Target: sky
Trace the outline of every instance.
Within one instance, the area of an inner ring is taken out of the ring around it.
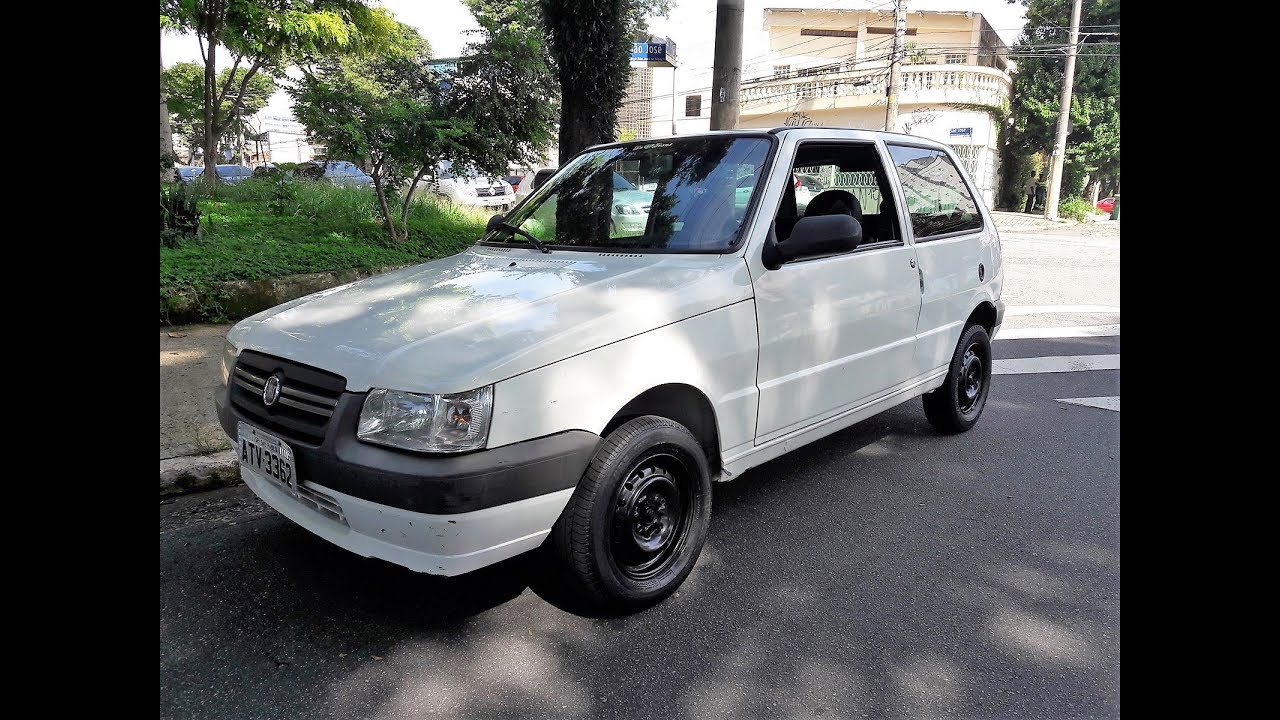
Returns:
[[[652,18],[649,23],[652,34],[670,38],[677,46],[679,66],[675,76],[680,92],[710,86],[716,6],[715,0],[673,0],[669,18]],[[399,20],[415,27],[428,40],[436,57],[456,57],[469,39],[467,31],[476,29],[477,25],[462,0],[382,0],[378,4],[392,11]],[[743,50],[745,59],[759,58],[768,51],[767,33],[763,29],[763,9],[769,7],[828,9],[848,9],[883,8],[892,4],[883,0],[745,0]],[[908,10],[967,10],[982,13],[1007,44],[1012,44],[1024,22],[1024,9],[1021,4],[1000,0],[911,0]],[[166,66],[183,61],[200,62],[199,48],[194,36],[164,34],[161,40],[161,51]],[[671,99],[671,71],[655,70],[653,79],[654,113]],[[289,114],[288,97],[279,91],[272,98],[264,112],[278,114]],[[756,68],[744,67],[744,77]]]

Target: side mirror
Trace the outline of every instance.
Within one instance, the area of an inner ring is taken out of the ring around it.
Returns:
[[[785,262],[799,258],[848,252],[857,248],[862,242],[862,228],[859,222],[850,215],[824,215],[820,216],[801,218],[795,225],[787,240],[776,244],[773,259],[778,266]]]
[[[491,216],[487,222],[486,228],[486,232],[491,232],[501,228],[500,227],[505,221],[505,216],[502,214],[496,214]]]

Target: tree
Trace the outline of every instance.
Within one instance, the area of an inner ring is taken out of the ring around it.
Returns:
[[[418,184],[441,158],[463,156],[464,139],[475,134],[470,120],[452,116],[442,102],[440,77],[426,66],[431,52],[428,44],[409,26],[399,25],[394,42],[381,54],[365,56],[332,56],[304,69],[304,78],[288,91],[294,101],[294,114],[313,136],[326,144],[330,157],[367,159],[383,224],[391,240],[399,242],[408,238],[407,219]],[[391,208],[397,188],[407,186],[397,214]]]
[[[1118,185],[1120,170],[1120,121],[1119,0],[1083,0],[1081,17],[1082,33],[1076,65],[1062,194],[1064,198],[1081,195],[1087,178],[1091,178],[1095,189],[1103,184]],[[1026,171],[1028,155],[1051,153],[1054,144],[1061,89],[1065,68],[1065,54],[1058,49],[1065,46],[1070,18],[1071,0],[1019,0],[1027,9],[1027,24],[1013,50],[1019,66],[1014,77],[1012,110],[1013,124],[1006,149],[1004,185],[1006,204],[1011,200],[1020,173]]]
[[[562,164],[587,146],[612,141],[616,130],[617,110],[623,100],[630,77],[630,43],[646,30],[645,17],[649,15],[666,15],[669,0],[539,0],[544,24],[560,88],[561,112],[559,135],[559,160]]]
[[[477,168],[493,174],[506,174],[509,164],[532,165],[540,162],[546,147],[550,144],[558,115],[556,84],[536,0],[464,0],[481,28],[473,32],[477,38],[465,46],[458,71],[449,78],[443,101],[456,117],[468,119],[480,132],[466,139],[466,160]]]
[[[203,118],[205,102],[204,68],[199,63],[177,63],[161,73],[168,96],[168,106],[179,134],[193,151],[197,147],[204,149],[206,158],[210,155],[217,155],[218,143],[209,148],[205,146]],[[234,76],[231,69],[224,69],[219,75],[218,82],[219,86],[242,87],[243,91],[232,97],[224,97],[221,105],[217,110],[219,115],[226,118],[219,140],[238,137],[244,129],[244,118],[253,116],[265,107],[276,88],[276,83],[270,76],[259,74],[245,80],[246,69],[237,69]]]
[[[173,169],[175,157],[170,116],[165,89],[163,60],[161,55],[160,66],[160,138],[159,142],[160,148],[160,182],[169,182],[173,180]]]
[[[289,65],[317,56],[357,52],[382,45],[394,29],[394,22],[384,9],[368,7],[367,0],[161,0],[161,18],[170,19],[177,28],[197,34],[203,61],[202,132],[205,150],[216,147],[235,113],[224,111],[224,101],[231,100],[233,112],[245,94],[249,83],[260,73],[278,75]],[[204,180],[211,184],[217,182],[216,152],[206,151]],[[218,51],[225,47],[232,60],[230,72],[224,76],[219,73]]]

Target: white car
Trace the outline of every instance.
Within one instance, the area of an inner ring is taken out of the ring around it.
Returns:
[[[545,184],[556,172],[558,168],[544,168],[527,174],[516,191],[516,196],[517,202],[522,200],[538,188]]]
[[[456,205],[504,212],[514,206],[517,201],[515,193],[510,184],[503,178],[466,171],[455,171],[450,162],[444,162],[437,167],[434,178],[429,183],[430,192]]]
[[[942,433],[964,432],[978,421],[990,393],[994,339],[1003,319],[1001,245],[990,215],[950,148],[923,138],[858,130],[778,127],[591,147],[560,169],[546,188],[505,216],[494,216],[477,244],[456,255],[300,298],[241,321],[228,332],[216,405],[221,423],[235,443],[243,479],[265,502],[306,529],[350,551],[439,576],[465,573],[546,545],[546,557],[582,597],[612,608],[638,609],[669,596],[689,574],[708,535],[713,481],[730,480],[767,461],[919,396],[927,419]],[[615,172],[654,184],[644,229],[618,234],[609,228],[618,200],[641,190],[613,188]],[[797,211],[795,167],[816,168],[830,178],[846,172],[873,173],[876,188],[825,189]],[[982,457],[977,437],[950,441],[956,452]],[[754,175],[740,209],[738,182]]]

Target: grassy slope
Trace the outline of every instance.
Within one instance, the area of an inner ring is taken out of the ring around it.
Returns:
[[[215,321],[232,319],[221,316],[216,285],[225,280],[262,279],[292,274],[415,263],[453,254],[475,242],[482,235],[485,218],[428,202],[416,202],[410,217],[410,238],[404,243],[391,243],[378,220],[373,192],[318,184],[296,184],[296,198],[280,213],[272,212],[271,201],[276,188],[268,181],[250,181],[238,186],[219,188],[215,194],[201,200],[203,236],[200,240],[186,240],[178,248],[160,248],[160,299],[161,321]]]

